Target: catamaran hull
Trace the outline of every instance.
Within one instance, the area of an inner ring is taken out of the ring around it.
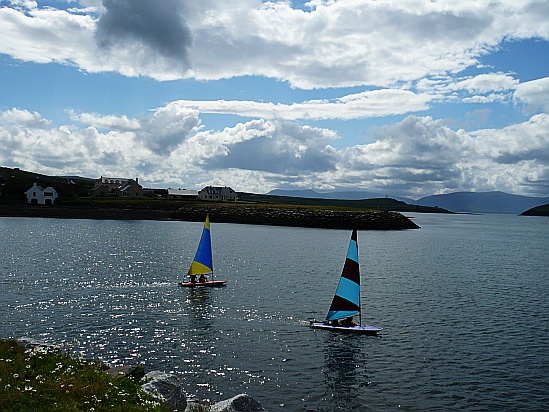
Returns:
[[[371,335],[376,334],[383,329],[375,326],[367,325],[342,326],[330,325],[323,322],[312,322],[311,325],[312,328],[327,330],[338,332],[346,333],[363,334],[369,334]]]
[[[227,282],[227,280],[210,280],[212,281],[200,282],[183,282],[179,283],[179,286],[184,287],[219,287],[224,286]]]

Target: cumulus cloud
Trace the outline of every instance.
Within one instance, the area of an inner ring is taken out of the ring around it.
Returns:
[[[310,3],[312,10],[293,9],[290,2],[267,3],[258,8],[238,7],[213,11],[209,18],[193,22],[192,29],[196,36],[196,46],[191,53],[196,69],[196,78],[213,79],[238,75],[257,74],[287,80],[295,87],[309,89],[320,87],[341,87],[359,85],[373,85],[384,87],[432,76],[458,72],[477,63],[479,57],[497,46],[502,38],[540,37],[549,39],[549,31],[538,15],[531,17],[537,24],[529,24],[530,13],[537,13],[534,2],[509,5],[503,2],[486,3],[470,1],[456,3],[434,2],[415,2],[411,3],[390,1],[376,2],[360,0]],[[222,67],[216,64],[216,56],[226,64]]]
[[[533,0],[521,2],[480,2],[473,0],[454,2],[417,2],[354,0],[309,3],[309,8],[293,8],[290,2],[262,2],[253,0],[211,1],[193,2],[170,0],[160,2],[120,0],[104,0],[102,7],[59,10],[52,7],[35,7],[35,3],[20,1],[0,9],[0,51],[17,59],[42,63],[57,62],[74,65],[87,72],[115,71],[127,76],[148,76],[161,80],[188,78],[211,80],[248,75],[262,76],[287,81],[294,87],[306,89],[370,85],[380,87],[392,87],[431,76],[442,76],[454,73],[477,64],[479,57],[498,47],[502,39],[540,38],[549,40],[549,25],[546,20],[547,5]]]
[[[349,179],[348,186],[360,186],[401,193],[415,198],[429,194],[465,190],[486,191],[501,190],[513,193],[528,193],[532,195],[546,195],[546,177],[549,172],[549,135],[545,132],[549,116],[545,114],[533,116],[529,121],[500,129],[489,129],[468,133],[462,130],[454,131],[447,127],[442,121],[424,117],[411,116],[394,125],[378,128],[375,132],[376,139],[374,143],[344,149],[341,153],[344,161],[341,165]]]
[[[302,126],[292,123],[276,121],[261,121],[248,122],[231,129],[226,129],[222,132],[203,135],[197,137],[213,143],[222,142],[222,150],[215,151],[215,155],[207,159],[204,164],[205,169],[232,169],[255,170],[285,175],[297,175],[328,171],[335,169],[336,153],[329,145],[329,141],[336,137],[335,133],[325,129]]]
[[[549,112],[549,77],[543,78],[523,83],[517,86],[514,95],[517,102],[525,103],[527,111],[533,113],[539,111]]]
[[[82,127],[72,124],[57,127],[37,113],[14,109],[0,112],[0,163],[7,166],[17,166],[44,173],[96,176],[109,174],[139,176],[144,183],[195,188],[205,184],[229,184],[238,190],[264,192],[283,185],[322,188],[359,188],[393,195],[418,198],[429,194],[460,190],[495,190],[544,196],[549,172],[549,114],[537,114],[525,122],[500,129],[487,129],[470,132],[451,129],[441,121],[426,117],[410,116],[393,125],[376,128],[373,132],[374,141],[337,150],[331,144],[339,136],[332,131],[279,120],[255,120],[216,132],[201,130],[197,112],[169,104],[155,110],[144,119],[108,119],[112,124],[133,125],[102,131],[94,126]],[[89,117],[83,114],[74,117],[80,121]]]
[[[142,126],[138,133],[138,140],[155,153],[161,155],[166,155],[191,136],[199,128],[200,122],[197,111],[178,106],[172,103],[155,110],[152,116],[141,121]]]

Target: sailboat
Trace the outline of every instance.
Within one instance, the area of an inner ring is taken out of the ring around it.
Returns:
[[[190,276],[190,281],[178,283],[182,287],[215,287],[224,286],[227,282],[227,280],[215,280],[213,277],[213,263],[209,217],[209,216],[207,214],[199,245],[192,263],[187,274]],[[205,275],[211,275],[212,280],[207,280]],[[200,275],[198,280],[195,278]]]
[[[310,326],[313,328],[351,333],[366,334],[376,334],[383,329],[381,328],[369,325],[362,325],[360,298],[360,276],[358,256],[358,251],[357,232],[353,229],[346,259],[336,292],[326,317],[325,321],[321,322],[312,321]],[[351,319],[358,314],[360,319],[358,324]]]

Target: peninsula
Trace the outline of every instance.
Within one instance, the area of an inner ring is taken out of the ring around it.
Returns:
[[[163,202],[156,205],[151,202],[89,202],[85,204],[77,204],[73,201],[71,205],[55,206],[5,205],[0,205],[0,217],[32,217],[90,219],[140,220],[162,220],[203,221],[206,214],[210,214],[210,221],[217,223],[232,223],[262,225],[339,229],[375,230],[394,230],[415,229],[420,227],[407,217],[397,212],[329,207],[305,206],[282,204],[257,204],[218,202],[191,202],[182,205],[183,202]]]

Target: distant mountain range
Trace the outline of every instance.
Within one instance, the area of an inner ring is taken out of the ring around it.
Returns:
[[[414,203],[424,206],[438,206],[455,212],[478,213],[520,214],[532,208],[549,203],[549,197],[541,198],[509,194],[503,192],[496,191],[492,192],[459,192],[441,195],[435,195],[422,198]]]
[[[528,210],[538,206],[549,204],[549,197],[544,198],[515,195],[497,191],[491,192],[457,192],[449,194],[435,195],[424,197],[416,201],[412,199],[400,197],[388,197],[413,205],[436,207],[459,213],[485,213],[508,214],[520,214]],[[271,195],[315,198],[352,200],[374,198],[382,198],[387,196],[375,192],[361,191],[317,192],[313,190],[282,190],[278,189],[267,193]]]

